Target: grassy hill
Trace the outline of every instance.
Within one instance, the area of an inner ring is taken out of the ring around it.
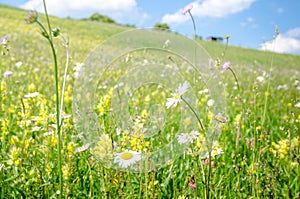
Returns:
[[[84,59],[84,56],[97,46],[104,40],[117,33],[124,31],[131,29],[130,28],[117,25],[98,22],[69,19],[63,19],[52,17],[52,27],[59,26],[64,34],[67,34],[70,41],[70,47],[72,51],[74,59]],[[300,63],[300,56],[293,55],[272,53],[232,46],[229,46],[225,58],[232,61],[233,64],[240,65],[246,65],[251,66],[253,65],[267,67],[270,63],[271,57],[274,56],[274,67],[281,67],[293,69],[299,69]],[[15,43],[20,46],[23,46],[26,41],[31,39],[40,40],[38,28],[31,25],[26,24],[25,19],[29,11],[27,11],[3,5],[0,5],[0,25],[1,23],[0,35],[10,35],[11,46]],[[213,58],[220,56],[225,46],[223,44],[205,41],[199,41],[199,42]],[[42,22],[45,19],[41,13],[40,17]],[[13,48],[11,52],[15,52]]]

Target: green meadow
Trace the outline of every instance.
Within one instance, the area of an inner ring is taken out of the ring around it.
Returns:
[[[156,36],[148,40],[141,35],[137,36],[130,34],[135,28],[116,24],[85,20],[64,19],[50,16],[51,27],[60,27],[60,35],[50,37],[35,22],[30,24],[25,21],[29,11],[0,5],[0,90],[0,198],[188,198],[300,198],[300,59],[299,55],[280,54],[233,46],[221,43],[200,40],[194,41],[179,35],[163,31],[145,32]],[[141,46],[161,40],[165,41],[160,48],[146,49]],[[57,58],[57,71],[54,66],[53,55],[48,41],[53,42]],[[47,18],[40,12],[37,19],[48,30]],[[136,40],[137,44],[130,43],[125,31]],[[178,42],[168,43],[167,38],[179,38]],[[230,61],[230,68],[222,69],[226,61]],[[126,45],[133,46],[131,52],[125,52]],[[183,41],[182,48],[172,49],[172,45],[179,45]],[[168,48],[177,52],[172,54]],[[103,62],[108,64],[99,67]]]

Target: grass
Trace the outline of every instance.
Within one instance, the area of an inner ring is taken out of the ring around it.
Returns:
[[[8,34],[10,50],[8,54],[0,57],[0,75],[7,71],[12,71],[13,75],[7,78],[1,76],[0,115],[1,140],[0,171],[0,198],[77,198],[299,198],[300,189],[299,180],[299,137],[300,111],[299,107],[300,71],[300,56],[266,52],[229,46],[222,61],[231,60],[231,68],[236,72],[241,90],[237,89],[234,77],[227,70],[218,77],[226,92],[226,98],[222,98],[228,119],[222,126],[218,142],[224,153],[209,159],[196,153],[205,147],[201,130],[197,128],[201,135],[185,148],[185,153],[172,158],[166,158],[163,167],[143,172],[132,172],[133,166],[123,170],[108,160],[114,156],[112,149],[120,153],[124,149],[149,153],[162,148],[172,141],[176,143],[179,132],[184,133],[197,123],[196,119],[181,101],[182,110],[178,107],[165,110],[165,103],[181,82],[188,81],[196,95],[189,91],[182,95],[190,98],[189,102],[203,121],[206,129],[213,124],[214,113],[206,106],[211,96],[205,94],[203,82],[196,80],[199,74],[193,69],[185,70],[189,67],[182,59],[175,56],[167,59],[167,51],[149,52],[149,56],[143,51],[136,51],[130,55],[121,57],[95,79],[97,86],[94,111],[97,130],[92,126],[85,128],[78,122],[72,104],[75,93],[83,92],[85,98],[89,99],[88,91],[76,84],[77,74],[72,70],[86,62],[86,57],[103,41],[114,35],[131,28],[118,25],[68,19],[50,18],[52,27],[59,26],[63,35],[68,38],[71,57],[64,100],[62,135],[62,153],[63,193],[59,194],[59,173],[55,113],[55,87],[51,54],[51,50],[41,35],[38,26],[26,24],[24,20],[28,12],[16,8],[0,5],[0,36]],[[159,78],[157,74],[171,74],[176,66],[181,73],[180,78],[166,75],[165,80],[173,89],[167,89],[159,84],[141,84],[133,93],[126,106],[121,107],[119,115],[112,114],[110,108],[117,110],[118,101],[127,95],[113,88],[124,78],[142,81],[149,78]],[[226,45],[210,42],[198,41],[215,60],[220,56]],[[61,86],[65,60],[65,51],[61,41],[57,38],[54,43],[57,50],[60,82]],[[135,116],[127,129],[123,127],[118,136],[115,132],[119,122],[129,113]],[[79,137],[82,133],[87,140],[95,139],[88,150],[84,146],[85,140]],[[145,59],[153,59],[158,65],[147,65]],[[152,130],[153,136],[147,137],[142,133]],[[150,70],[145,70],[134,67],[146,65]],[[25,96],[36,92],[40,94],[30,97]],[[44,15],[40,15],[41,22],[45,23]],[[174,144],[179,150],[182,145]]]

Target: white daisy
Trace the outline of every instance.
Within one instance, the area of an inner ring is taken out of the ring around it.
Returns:
[[[126,168],[131,165],[139,161],[140,161],[141,157],[141,153],[135,151],[127,150],[126,151],[119,153],[116,154],[114,159],[114,163],[118,163],[121,168]]]
[[[176,135],[176,137],[178,141],[179,144],[192,143],[193,141],[193,140],[197,139],[200,134],[198,131],[192,131],[189,133],[184,133]]]
[[[186,92],[187,92],[188,88],[189,88],[189,84],[186,82],[182,83],[184,84],[179,84],[179,86],[176,90],[175,93],[170,94],[173,96],[171,98],[167,98],[167,100],[166,107],[168,108],[172,107],[176,107],[178,103],[182,101],[181,98],[182,95]]]
[[[262,76],[258,76],[257,79],[260,83],[263,83],[265,80],[266,79]]]
[[[207,105],[211,107],[212,106],[214,105],[214,100],[212,99],[210,99],[207,101]]]
[[[300,108],[300,102],[299,102],[294,105],[296,108]]]
[[[37,92],[32,92],[34,93],[29,93],[24,95],[24,98],[34,98],[38,96],[40,94]]]

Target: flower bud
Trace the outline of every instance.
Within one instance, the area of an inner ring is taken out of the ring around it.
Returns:
[[[38,15],[36,11],[31,11],[27,16],[27,18],[25,19],[27,23],[31,24],[36,22],[38,19]]]

